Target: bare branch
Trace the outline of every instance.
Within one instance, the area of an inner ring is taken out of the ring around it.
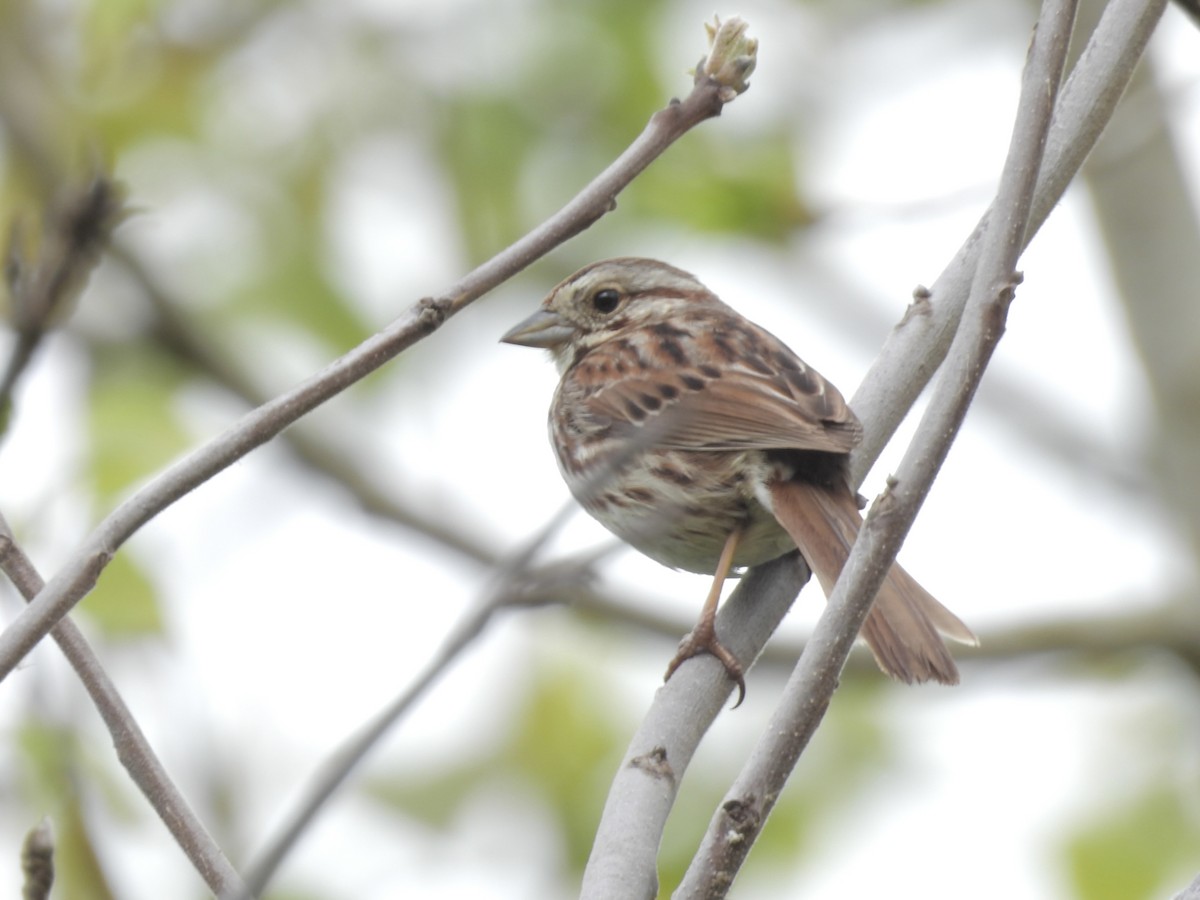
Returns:
[[[0,635],[0,679],[6,677],[30,649],[90,590],[99,574],[117,549],[136,531],[165,508],[308,413],[433,332],[450,317],[563,242],[587,228],[614,207],[617,194],[669,146],[701,122],[720,114],[732,85],[718,80],[701,68],[689,96],[656,112],[642,133],[624,153],[555,215],[435,298],[420,300],[395,322],[296,387],[242,417],[235,425],[163,472],[106,517],[27,609]],[[731,72],[744,78],[746,71],[735,66]]]
[[[728,699],[733,686],[720,662],[712,656],[700,656],[679,668],[659,690],[639,729],[631,740],[608,795],[582,885],[580,898],[657,897],[656,855],[662,832],[687,766],[706,730]],[[761,649],[791,605],[808,572],[798,553],[792,553],[750,571],[718,615],[719,640],[740,660],[752,659]]]
[[[225,897],[240,889],[241,879],[167,774],[131,712],[82,634],[69,618],[56,624],[51,634],[84,686],[111,735],[118,758],[214,894]],[[0,566],[26,600],[30,600],[45,586],[41,576],[16,541],[6,520],[0,514]]]
[[[41,588],[31,607],[0,637],[0,671],[6,674],[50,628],[63,632],[72,624],[60,619],[85,595],[108,560],[125,540],[161,510],[322,403],[436,329],[453,314],[554,247],[578,233],[614,207],[615,195],[673,142],[702,121],[719,114],[724,105],[746,89],[746,78],[754,67],[756,43],[745,38],[745,25],[736,21],[713,33],[714,49],[698,67],[692,94],[656,113],[633,145],[556,215],[435,299],[422,300],[398,321],[293,390],[257,408],[221,436],[174,465],[110,514],[48,587]],[[318,783],[308,801],[258,866],[250,890],[264,882],[319,808],[379,738],[432,681],[483,628],[496,608],[558,591],[559,585],[531,587],[524,568],[536,545],[503,574],[494,596],[454,634],[421,678],[354,741]],[[570,585],[580,584],[578,572],[571,572]],[[251,896],[239,886],[239,896]]]

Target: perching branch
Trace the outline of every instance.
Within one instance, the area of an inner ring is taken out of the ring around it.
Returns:
[[[683,101],[674,101],[654,114],[635,142],[558,213],[436,297],[420,300],[391,325],[304,382],[242,417],[233,427],[174,464],[114,510],[98,526],[37,597],[0,636],[0,680],[7,676],[22,658],[86,595],[112,556],[129,537],[168,506],[279,433],[283,429],[441,327],[447,319],[566,240],[578,234],[614,208],[616,196],[659,155],[696,125],[721,113],[724,104],[745,88],[745,78],[753,68],[753,47],[744,40],[744,23],[732,20],[725,25],[741,26],[742,38],[729,46],[725,58],[714,53],[698,67],[694,89]]]
[[[732,685],[722,664],[707,654],[688,661],[657,691],[648,713],[633,738],[611,785],[579,894],[583,900],[600,900],[612,897],[655,897],[657,893],[657,849],[686,768],[709,726],[728,701]],[[718,614],[719,640],[740,660],[753,659],[777,627],[809,573],[798,553],[792,553],[750,570]]]
[[[838,683],[840,671],[899,548],[954,441],[990,359],[1000,339],[1017,282],[1016,264],[1022,250],[1037,180],[1074,20],[1076,0],[1045,0],[1026,64],[1011,144],[987,225],[964,315],[919,428],[887,490],[874,502],[842,573],[774,713],[745,766],[713,818],[702,844],[675,897],[725,897],[806,745],[823,718]]]
[[[662,748],[670,748],[665,761],[677,784],[700,738],[728,696],[731,687],[720,665],[700,657],[679,669],[670,683],[658,692],[639,731],[630,744],[613,786],[621,801],[609,797],[584,879],[583,897],[654,896],[658,832],[634,844],[624,838],[627,820],[663,822],[674,798],[674,789],[663,790],[661,779],[644,777],[635,770],[635,760],[655,758]],[[1162,11],[1164,0],[1113,0],[1060,95],[1051,126],[1024,241],[1028,242],[1059,199],[1107,122]],[[969,287],[980,258],[981,223],[933,287],[936,303],[918,301],[893,333],[851,403],[867,431],[864,443],[852,456],[854,483],[858,485],[945,355],[969,294]],[[718,617],[719,638],[741,659],[753,659],[778,624],[808,573],[783,559],[755,572],[735,590]]]
[[[111,735],[118,758],[213,893],[223,897],[233,895],[241,886],[241,879],[167,774],[131,712],[82,634],[69,618],[56,624],[51,634],[87,691]],[[44,587],[44,582],[31,561],[16,542],[8,523],[0,513],[0,568],[28,601]]]

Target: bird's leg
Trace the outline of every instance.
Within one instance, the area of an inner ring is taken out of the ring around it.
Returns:
[[[684,661],[702,653],[709,653],[721,662],[730,678],[737,684],[739,695],[735,708],[745,697],[744,669],[731,652],[719,642],[715,632],[715,618],[724,582],[732,566],[734,555],[743,532],[739,527],[730,533],[726,540],[719,559],[710,591],[702,608],[697,624],[681,643],[678,652],[669,665],[664,680],[668,680]]]

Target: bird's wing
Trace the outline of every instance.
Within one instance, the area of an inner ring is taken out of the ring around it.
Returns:
[[[597,347],[581,359],[567,375],[567,389],[594,425],[622,429],[652,425],[662,430],[652,438],[655,446],[672,449],[701,450],[797,449],[848,452],[861,440],[862,427],[838,390],[769,333],[745,320],[739,320],[736,328],[677,328],[665,337],[662,331],[643,329]]]

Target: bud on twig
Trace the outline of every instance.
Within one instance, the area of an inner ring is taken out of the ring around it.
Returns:
[[[710,51],[697,65],[694,73],[697,84],[706,77],[721,85],[719,97],[726,104],[749,88],[748,78],[756,67],[758,43],[757,39],[746,37],[748,23],[736,15],[723,22],[715,15],[712,23],[704,23],[708,34]]]
[[[40,824],[28,832],[21,850],[21,864],[24,877],[23,896],[26,900],[48,900],[54,879],[54,855],[55,843],[53,829],[49,819],[43,819]]]

